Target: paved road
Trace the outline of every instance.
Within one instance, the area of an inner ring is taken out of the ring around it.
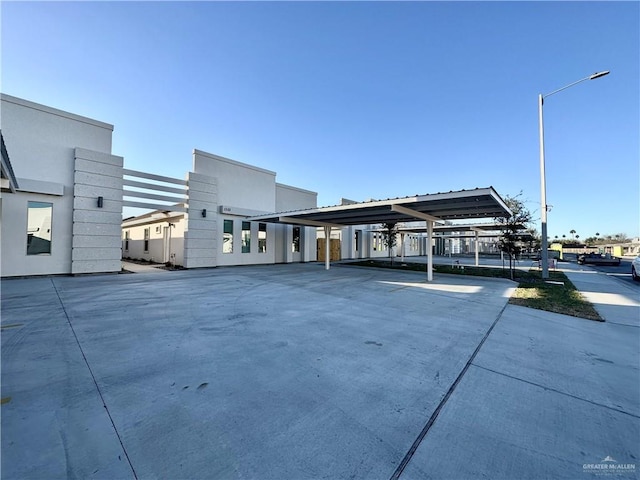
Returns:
[[[623,282],[628,285],[633,285],[640,290],[640,282],[633,281],[631,274],[631,268],[632,258],[623,258],[619,266],[591,266],[593,269],[606,274],[615,278],[618,280]]]

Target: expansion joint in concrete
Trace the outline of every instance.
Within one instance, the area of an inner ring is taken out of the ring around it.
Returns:
[[[53,278],[50,279],[61,307],[63,311],[79,349],[90,374],[98,394],[116,435],[135,479],[138,480],[136,472],[133,466],[111,414],[90,365],[73,326],[71,319],[61,298],[58,290]]]
[[[639,416],[629,412],[599,403],[565,392],[536,383],[532,382],[485,367],[473,363],[474,367],[521,382],[552,392],[585,402],[595,406],[604,408],[636,418],[640,418]]]
[[[506,302],[479,343],[461,371],[444,396],[412,445],[390,478],[390,480],[398,480],[413,456],[435,422],[441,411],[472,364],[483,345],[490,334],[501,317],[508,304]]]

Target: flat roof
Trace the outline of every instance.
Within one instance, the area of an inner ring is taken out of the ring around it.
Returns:
[[[114,125],[100,121],[87,117],[79,115],[55,108],[44,105],[27,100],[2,93],[0,96],[1,100],[18,105],[51,114],[99,127],[114,131]]]
[[[462,219],[509,217],[512,213],[500,195],[491,187],[463,190],[371,201],[269,214],[252,217],[250,220],[274,223],[283,223],[316,226],[330,226],[366,225],[390,222],[406,222],[420,219],[438,221]]]

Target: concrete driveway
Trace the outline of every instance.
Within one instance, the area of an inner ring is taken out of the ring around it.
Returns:
[[[147,274],[44,278],[2,282],[2,478],[182,478],[187,479],[428,478],[590,478],[583,464],[600,462],[607,454],[635,467],[639,420],[637,387],[629,384],[637,374],[637,330],[609,356],[603,350],[617,337],[597,323],[558,315],[531,317],[528,309],[505,306],[514,284],[506,280],[440,275],[428,285],[420,273],[341,267],[326,271],[316,264],[224,268]],[[538,355],[553,356],[564,344],[559,340],[546,348],[536,335],[562,339],[566,328],[579,334],[591,357],[572,363],[571,379],[557,378],[557,365],[535,363]],[[592,392],[602,374],[627,386]],[[596,368],[584,382],[580,380],[593,362]]]

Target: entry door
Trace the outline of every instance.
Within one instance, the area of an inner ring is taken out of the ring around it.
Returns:
[[[340,239],[330,239],[330,261],[338,261],[342,258],[340,254],[341,244]],[[321,262],[325,262],[325,250],[326,240],[323,238],[317,238],[317,261]]]

